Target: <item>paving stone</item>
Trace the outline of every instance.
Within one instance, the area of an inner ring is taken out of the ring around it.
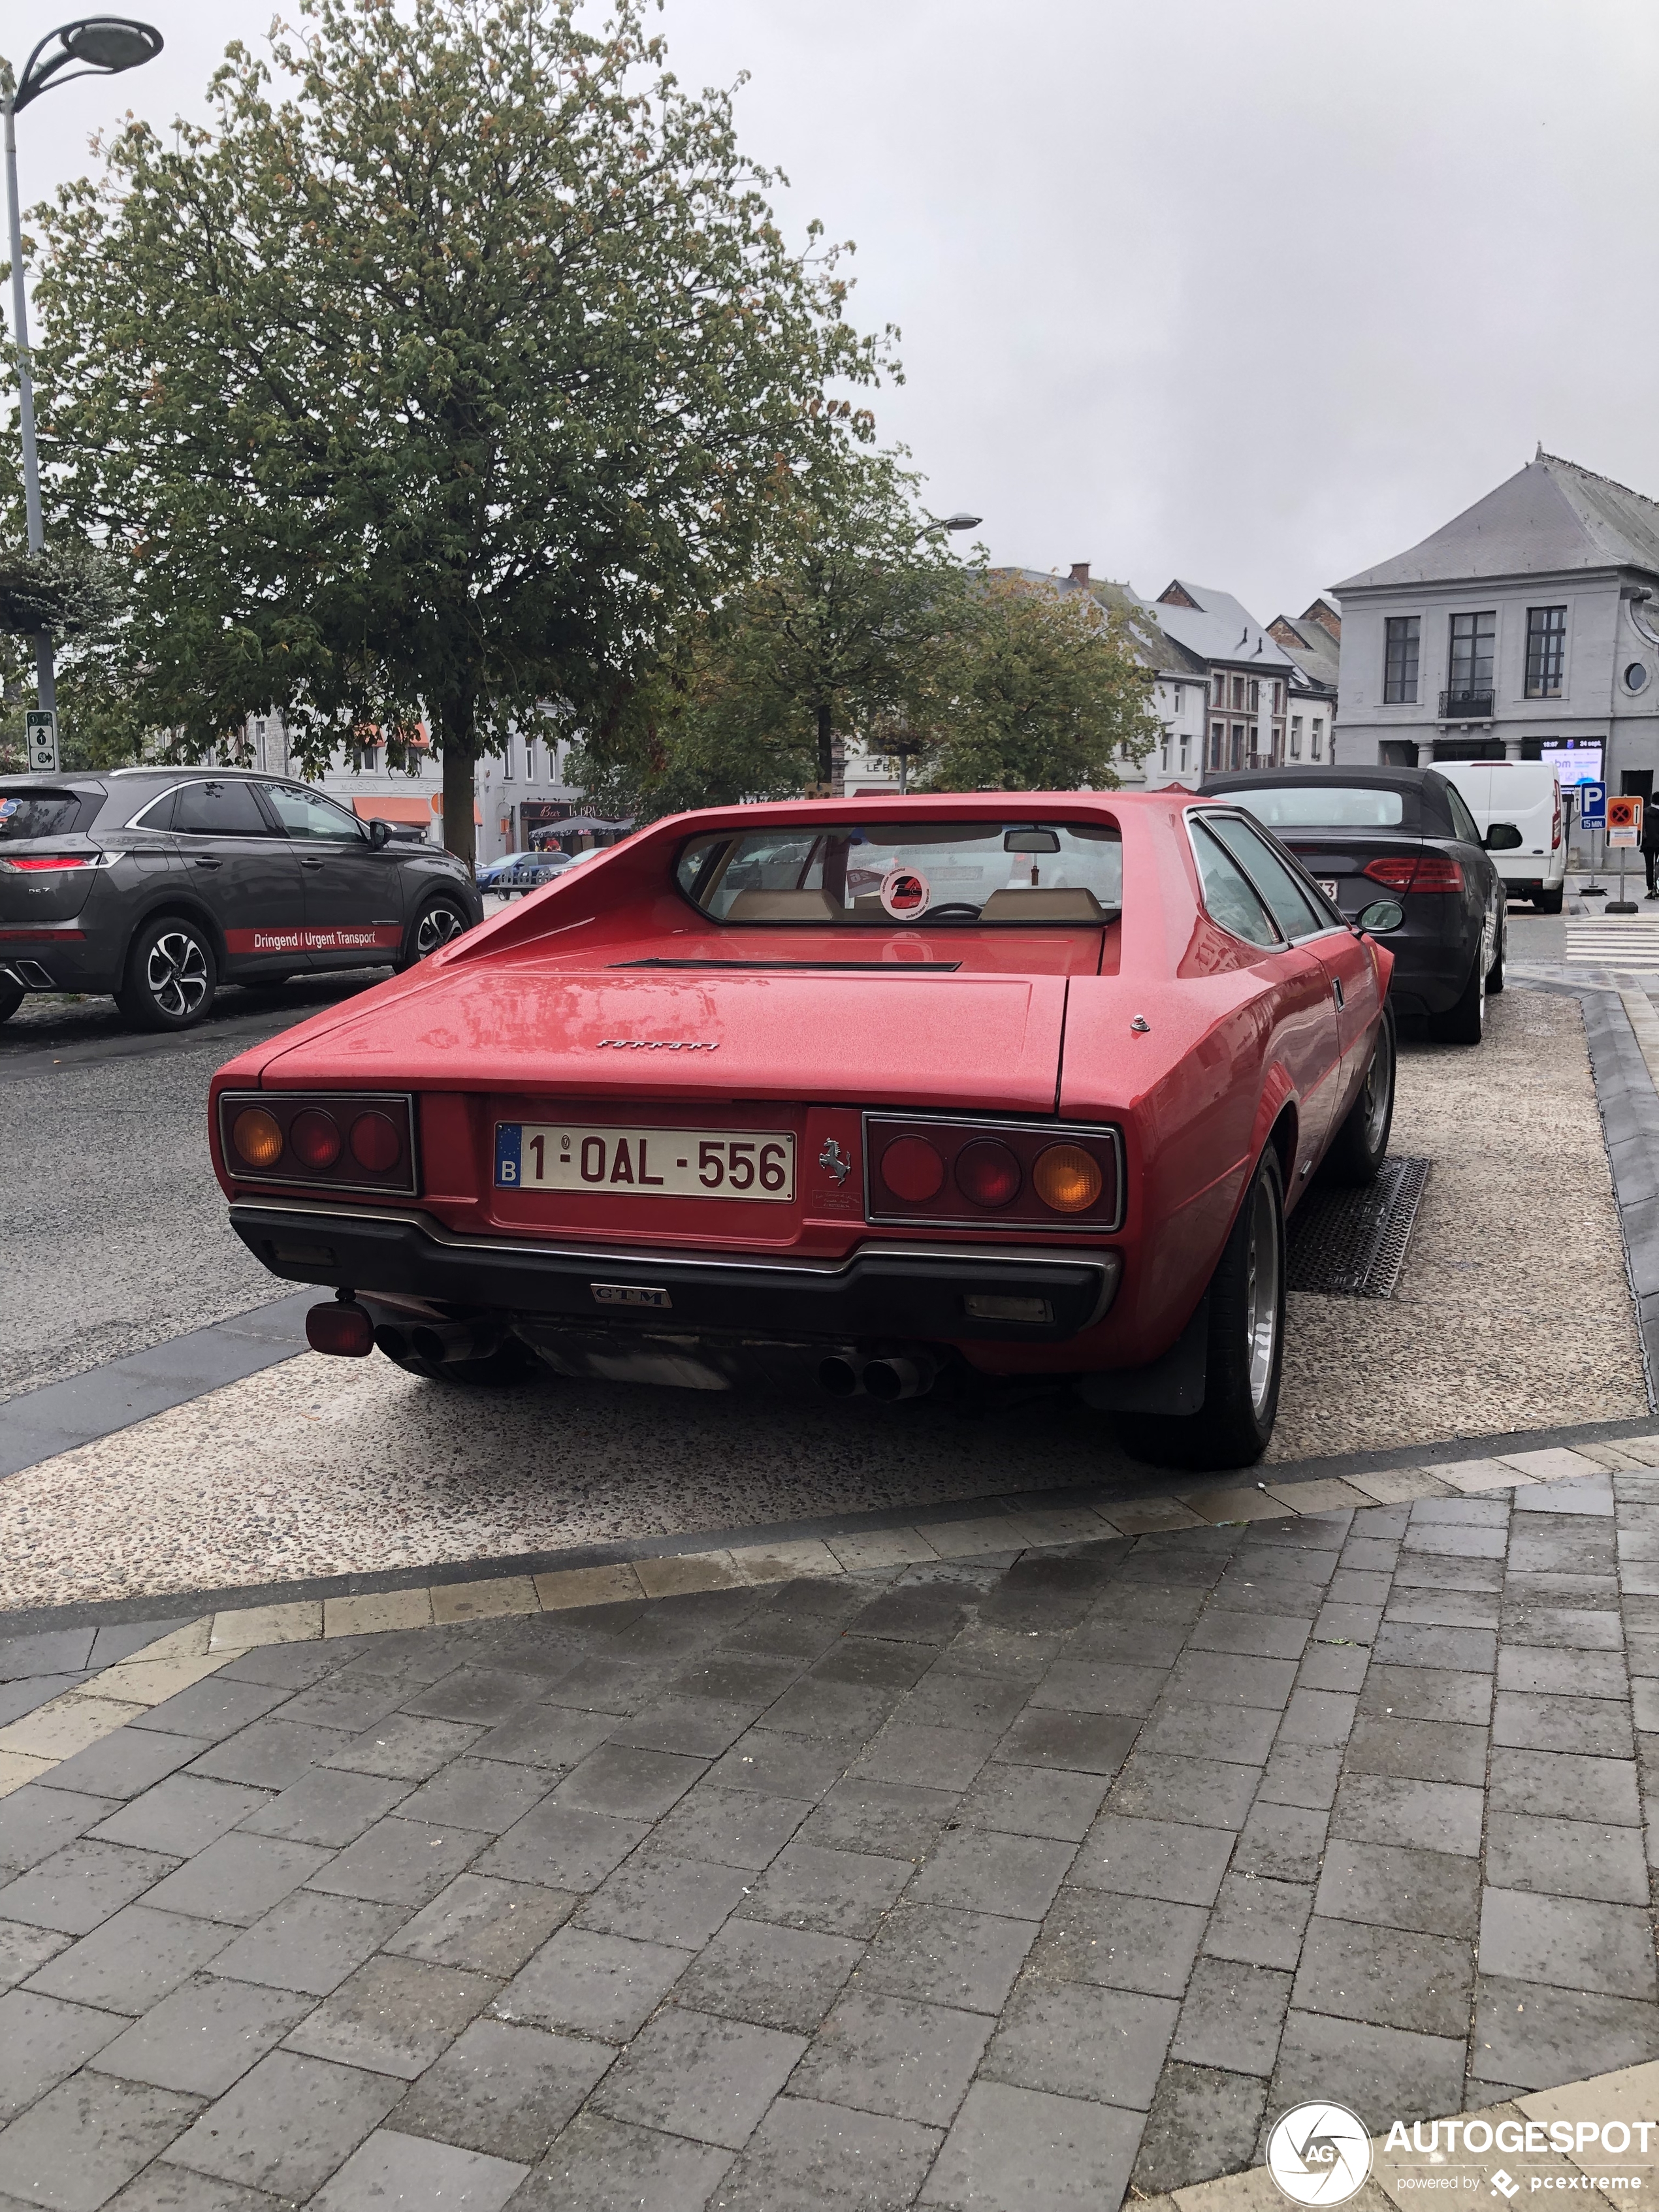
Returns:
[[[1146,2121],[1133,2167],[1134,2186],[1143,2193],[1170,2191],[1249,2165],[1261,2130],[1267,2094],[1267,2082],[1246,2075],[1174,2063],[1167,2068]]]
[[[949,1904],[975,1911],[1036,1921],[1048,1910],[1075,1856],[1072,1845],[1062,1841],[961,1826],[945,1835],[912,1881],[907,1896],[911,1902]]]
[[[1234,1875],[1226,1878],[1203,1939],[1205,1954],[1269,1967],[1293,1968],[1299,1959],[1304,1933],[1315,1895],[1310,1886]]]
[[[203,1975],[177,1988],[100,2052],[92,2063],[97,2070],[205,2099],[220,2095],[305,2018],[314,2001],[307,1995]]]
[[[1197,2067],[1209,2067],[1268,2077],[1273,2073],[1291,1986],[1291,1972],[1208,1955],[1196,1960],[1170,2050],[1170,2060]]]
[[[42,1968],[30,1986],[57,1996],[131,2015],[143,2013],[213,1959],[234,1939],[233,1929],[200,1919],[156,1911],[142,1903],[126,1906]]]
[[[212,1962],[216,1975],[325,1996],[396,1929],[404,1916],[402,1907],[301,1892],[287,1897],[219,1951]]]
[[[940,2139],[939,2130],[910,2122],[791,2095],[776,2101],[719,2189],[717,2202],[724,2212],[860,2212],[908,2205],[932,2162]],[[649,2199],[667,2205],[667,2197]]]
[[[1298,1745],[1316,1748],[1339,1748],[1346,1742],[1354,1721],[1358,1697],[1334,1690],[1298,1686],[1291,1696],[1275,1745]]]
[[[216,1744],[189,1765],[190,1774],[282,1791],[352,1741],[344,1732],[288,1722],[279,1711]]]
[[[1477,1998],[1471,2047],[1475,2064],[1530,2090],[1549,2088],[1659,2059],[1659,2008],[1644,2001],[1547,1986],[1481,1973],[1477,1978]]]
[[[732,1920],[720,1929],[676,1985],[676,2001],[697,2010],[750,2021],[753,2024],[810,2033],[817,2027],[862,1955],[864,1947],[857,1942],[760,1922]]]
[[[1296,1670],[1292,1661],[1189,1649],[1178,1661],[1171,1674],[1169,1692],[1171,1701],[1191,1701],[1214,1706],[1247,1706],[1282,1712],[1293,1687]]]
[[[1143,2112],[1151,2105],[1179,2010],[1174,2001],[1073,1982],[1053,1982],[1026,1975],[1017,1984],[1000,2021],[980,2072],[983,2077],[1064,2095],[1095,2099]]]
[[[39,1992],[15,1990],[0,1996],[0,2122],[9,2121],[59,2081],[64,2079],[119,2033],[126,2023],[108,2013]]]
[[[1557,1696],[1534,1697],[1500,1692],[1496,1699],[1492,1729],[1494,1747],[1559,1752],[1616,1759],[1631,1757],[1634,1750],[1630,1706],[1604,1699]]]
[[[93,2212],[178,2136],[200,2108],[200,2102],[159,2089],[83,2073],[51,2091],[0,2134],[0,2191],[59,2212]]]
[[[662,2012],[641,2032],[605,2077],[592,2100],[594,2107],[610,2117],[738,2149],[747,2141],[806,2048],[803,2037],[672,2007]]]
[[[656,1827],[653,1838],[664,1849],[684,1856],[757,1871],[769,1864],[813,1809],[809,1801],[768,1797],[754,1792],[723,1790],[705,1783],[695,1786]]]
[[[0,1800],[0,1870],[11,1876],[46,1859],[96,1826],[116,1808],[118,1800],[30,1784]]]
[[[988,2212],[1014,2212],[1014,2208],[1035,2205],[1091,2207],[1119,2203],[1127,2185],[1142,2126],[1140,2117],[1116,2107],[988,2081],[975,2083],[954,2123],[918,2200],[921,2204],[971,2205]]]
[[[1386,1593],[1386,1616],[1389,1621],[1427,1626],[1499,1629],[1504,1601],[1498,1592],[1444,1591],[1409,1587],[1389,1588]]]
[[[1540,1819],[1528,1815],[1488,1813],[1486,1872],[1495,1889],[1529,1891],[1609,1902],[1646,1905],[1650,1898],[1650,1882],[1639,1833],[1630,1827],[1587,1821]]]
[[[483,1875],[579,1891],[593,1890],[651,1832],[647,1820],[623,1819],[549,1799],[544,1801],[479,1855],[474,1870]],[[469,1857],[484,1840],[473,1832],[468,1836],[466,1850]]]
[[[329,1767],[413,1781],[423,1780],[483,1739],[485,1733],[475,1725],[462,1725],[426,1717],[393,1712],[379,1723],[346,1737],[321,1763]],[[291,1707],[281,1716],[284,1722],[292,1721]],[[495,1748],[489,1755],[498,1757],[507,1755]]]
[[[1361,1689],[1370,1660],[1370,1643],[1377,1624],[1374,1608],[1363,1613],[1359,1608],[1327,1608],[1317,1625],[1317,1636],[1297,1668],[1297,1691],[1337,1692],[1351,1698]]]
[[[1349,1839],[1449,1851],[1472,1857],[1479,1854],[1484,1808],[1481,1790],[1463,1785],[1399,1779],[1392,1777],[1348,1774],[1340,1786],[1332,1821],[1332,1833]]]
[[[416,1907],[428,1901],[478,1853],[488,1839],[476,1831],[439,1828],[390,1816],[377,1822],[312,1875],[307,1887],[322,1892]]]
[[[1509,1642],[1500,1647],[1497,1679],[1498,1691],[1624,1700],[1629,1697],[1630,1686],[1621,1653],[1535,1646]]]
[[[997,1732],[892,1723],[882,1729],[851,1770],[856,1778],[957,1792],[966,1789],[998,1742]],[[1066,1723],[1068,1715],[1025,1715],[1023,1718]],[[1126,1724],[1119,1721],[1090,1722],[1086,1725],[1121,1729]],[[1006,1736],[998,1756],[1010,1757]]]
[[[86,1628],[49,1631],[0,1638],[0,1683],[68,1672],[85,1672],[92,1664],[91,1653],[95,1631]]]
[[[571,1893],[463,1873],[383,1945],[389,1953],[441,1965],[468,1968],[503,1978],[515,1973],[577,1907],[580,1898]]]
[[[790,2079],[793,2094],[943,2127],[958,2107],[991,2034],[991,2022],[981,2014],[860,1989],[841,1996]]]
[[[234,1679],[284,1687],[295,1692],[331,1674],[338,1674],[352,1662],[365,1639],[336,1637],[327,1640],[254,1647],[235,1656],[220,1672],[220,1679]]]
[[[216,1673],[137,1716],[127,1726],[145,1732],[162,1732],[195,1740],[197,1754],[209,1744],[233,1735],[286,1700],[289,1693],[283,1689],[224,1679]]]
[[[916,1863],[927,1856],[961,1802],[956,1793],[849,1778],[836,1784],[798,1832],[800,1844],[815,1848],[848,1850]],[[985,1772],[1012,1772],[1017,1770],[987,1768]]]
[[[1474,1972],[1468,1942],[1349,1921],[1326,1920],[1316,1912],[1309,1924],[1295,1986],[1295,2002],[1300,2011],[1362,2021],[1439,2037],[1460,2035],[1466,2031]]]
[[[1454,1782],[1476,1787],[1485,1786],[1487,1760],[1487,1729],[1467,1725],[1361,1715],[1348,1746],[1346,1763],[1349,1771],[1426,1781]]]
[[[580,1925],[694,1950],[704,1944],[750,1890],[752,1879],[745,1870],[680,1858],[647,1847],[615,1870],[580,1910]]]
[[[1430,1553],[1462,1558],[1498,1560],[1504,1558],[1509,1540],[1503,1527],[1484,1528],[1433,1524],[1411,1527],[1401,1544],[1404,1552]]]
[[[1126,1816],[1236,1830],[1243,1821],[1258,1785],[1258,1772],[1252,1768],[1170,1756],[1136,1749],[1111,1787],[1108,1809]]]
[[[742,1737],[709,1769],[706,1780],[714,1787],[750,1790],[817,1803],[845,1773],[846,1762],[838,1751],[815,1740],[799,1738],[757,1727]]]
[[[366,1961],[295,2029],[283,2045],[289,2050],[411,2080],[432,2063],[497,1992],[501,1984],[491,1977],[404,1958],[382,1957]]]
[[[173,2162],[299,2202],[310,2197],[381,2120],[402,2093],[395,2079],[277,2050],[269,2054],[199,2118],[169,2149]]]
[[[145,1901],[157,1909],[183,1912],[245,1927],[252,1925],[284,1896],[311,1877],[332,1871],[327,1850],[284,1839],[232,1832],[210,1845],[151,1889]]]
[[[1534,1647],[1552,1647],[1618,1653],[1624,1643],[1621,1621],[1616,1608],[1597,1609],[1517,1600],[1506,1606],[1503,1626],[1505,1636]],[[1634,1648],[1640,1639],[1632,1638],[1631,1672],[1652,1672],[1651,1667],[1637,1667]]]
[[[1206,1704],[1161,1705],[1146,1725],[1139,1742],[1141,1748],[1164,1753],[1261,1767],[1270,1754],[1280,1717],[1275,1710],[1234,1709]]]
[[[210,2178],[169,2163],[163,2157],[143,2170],[109,2202],[109,2212],[286,2212],[280,2201],[266,2193]],[[12,2199],[5,2200],[5,2212],[14,2212]]]
[[[1316,1909],[1321,1917],[1473,1941],[1479,1925],[1480,1875],[1479,1863],[1464,1856],[1333,1838],[1328,1846],[1316,1894]]]
[[[1343,1754],[1337,1750],[1309,1746],[1278,1744],[1262,1772],[1257,1793],[1263,1803],[1293,1806],[1327,1813],[1334,1802],[1343,1765]],[[1249,1770],[1228,1769],[1229,1773],[1242,1774]]]
[[[852,1937],[869,1937],[904,1887],[911,1870],[908,1863],[865,1853],[825,1850],[796,1840],[787,1848],[756,1884],[742,1909],[744,1917]]]
[[[941,1646],[950,1642],[966,1620],[968,1607],[980,1595],[976,1588],[955,1578],[932,1583],[903,1583],[896,1585],[863,1607],[848,1625],[851,1632],[896,1640]]]
[[[1600,1822],[1636,1827],[1641,1826],[1642,1815],[1635,1761],[1498,1748],[1492,1753],[1489,1772],[1490,1811],[1547,1817],[1577,1818],[1593,1811]]]
[[[1149,1820],[1123,1818],[1109,1812],[1097,1820],[1077,1856],[1072,1880],[1079,1886],[1206,1906],[1213,1902],[1237,1840],[1233,1832]]]
[[[764,1711],[767,1726],[784,1732],[861,1742],[876,1732],[898,1700],[898,1693],[891,1690],[819,1677],[805,1677],[769,1704],[745,1708],[743,1719],[731,1731],[727,1743]]]
[[[1483,1973],[1611,1995],[1652,2000],[1656,1996],[1654,1952],[1647,1912],[1624,1905],[1488,1887],[1483,1893],[1479,1961]]]
[[[1486,1676],[1426,1667],[1384,1666],[1373,1662],[1361,1692],[1360,1712],[1380,1717],[1486,1727],[1490,1723],[1494,1693],[1492,1680]]]
[[[125,1804],[92,1832],[96,1838],[182,1857],[190,1857],[268,1803],[268,1792],[246,1786],[176,1773]]]
[[[295,1784],[253,1813],[243,1822],[245,1831],[331,1848],[343,1848],[410,1794],[407,1781],[347,1771],[313,1767]]]
[[[713,2146],[611,2121],[590,2108],[578,2114],[522,2189],[513,2212],[679,2212],[682,2207],[698,2212],[733,2165],[732,2154]],[[763,2212],[796,2212],[779,2182],[769,2173]],[[757,2149],[789,2101],[780,2100],[750,2148]],[[831,2170],[839,2170],[842,2155],[852,2156],[837,2140]],[[799,2212],[826,2200],[822,2196],[799,2201]],[[892,2128],[899,2124],[869,2121],[869,2128]],[[857,2116],[837,2113],[836,2118],[855,2123]]]
[[[26,1717],[67,1692],[78,1688],[89,1679],[84,1673],[28,1678],[0,1684],[0,1728]]]
[[[388,2202],[396,2204],[465,2205],[470,2212],[498,2212],[527,2175],[526,2166],[380,2129],[357,2148],[312,2202],[316,2212],[376,2212]]]
[[[702,1698],[659,1698],[632,1717],[612,1723],[609,1741],[615,1745],[694,1755],[708,1760],[725,1752],[768,1708],[755,1703],[741,1705]]]
[[[1066,1639],[1066,1652],[1070,1656],[1125,1661],[1141,1665],[1171,1666],[1190,1638],[1188,1622],[1158,1622],[1137,1615],[1124,1618],[1114,1611],[1095,1613]]]
[[[1143,1717],[1151,1711],[1170,1680],[1166,1669],[1103,1660],[1067,1658],[1057,1662],[1031,1694],[1030,1702],[1034,1708]],[[1002,1724],[1009,1725],[1016,1715],[1010,1711]]]
[[[147,1891],[178,1863],[174,1858],[83,1838],[68,1844],[0,1890],[0,1919],[9,1918],[76,1936],[87,1933]]]
[[[860,1970],[860,1988],[994,2014],[1000,2010],[1039,1930],[1036,1922],[923,1904],[904,1904],[889,1912],[870,1944]]]
[[[1455,2039],[1304,2012],[1293,2006],[1286,2019],[1279,2064],[1270,2092],[1270,2108],[1277,2112],[1316,2098],[1334,2100],[1365,2112],[1385,2113],[1407,2121],[1462,2110],[1466,2043],[1461,2035]]]
[[[580,1808],[629,1820],[654,1820],[669,1809],[707,1771],[704,1762],[664,1753],[608,1743],[599,1746],[557,1784],[549,1802],[552,1807]]]
[[[690,1961],[685,1950],[567,1926],[558,1930],[497,1996],[494,2010],[501,2018],[619,2042],[626,2041],[653,2013]]]
[[[37,1974],[52,1959],[70,1946],[73,1939],[64,1934],[15,1922],[0,1921],[0,1991],[4,1991]]]
[[[1484,1629],[1430,1627],[1385,1621],[1380,1628],[1372,1648],[1374,1660],[1384,1665],[1413,1667],[1490,1675],[1495,1670],[1497,1640],[1495,1633]]]
[[[1403,1555],[1393,1576],[1396,1589],[1428,1589],[1488,1593],[1502,1591],[1507,1577],[1502,1559],[1460,1559],[1416,1553]]]
[[[608,2044],[483,2018],[474,2021],[411,2088],[390,2117],[397,2130],[528,2165],[540,2158],[611,2065],[616,2054]]]
[[[1226,1610],[1218,1606],[1212,1606],[1196,1624],[1188,1640],[1189,1649],[1293,1661],[1302,1656],[1312,1624],[1310,1615],[1279,1615]]]
[[[1206,1914],[1201,1908],[1066,1887],[1048,1917],[1030,1956],[1030,1972],[1045,1978],[1080,1981],[1160,1996],[1178,1996],[1183,1992],[1205,1929]]]
[[[1315,1808],[1257,1802],[1236,1843],[1232,1863],[1238,1872],[1264,1878],[1291,1881],[1311,1881],[1316,1878],[1329,1816]]]

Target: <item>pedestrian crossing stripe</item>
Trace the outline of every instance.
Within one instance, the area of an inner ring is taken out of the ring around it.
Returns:
[[[1625,917],[1599,915],[1567,921],[1567,963],[1615,968],[1638,972],[1659,972],[1659,915],[1641,915]]]

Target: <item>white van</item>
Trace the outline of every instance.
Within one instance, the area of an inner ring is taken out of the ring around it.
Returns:
[[[1473,814],[1510,898],[1528,898],[1540,912],[1554,914],[1562,910],[1567,854],[1559,785],[1554,767],[1542,763],[1508,760],[1433,763],[1436,771],[1456,787]]]

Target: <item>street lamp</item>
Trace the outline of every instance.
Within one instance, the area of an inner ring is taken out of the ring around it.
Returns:
[[[960,511],[943,519],[942,526],[945,531],[954,532],[978,526],[983,520],[982,517]]]
[[[27,327],[15,150],[15,114],[52,86],[82,76],[118,74],[153,59],[164,46],[161,33],[147,24],[121,17],[101,15],[75,21],[53,31],[36,45],[4,106],[4,138],[14,317],[28,546],[32,557],[45,551]],[[42,710],[55,711],[53,650],[50,632],[41,631],[37,641],[38,704]]]

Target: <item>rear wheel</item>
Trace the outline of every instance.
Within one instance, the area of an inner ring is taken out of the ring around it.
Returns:
[[[444,947],[471,927],[470,919],[457,900],[441,894],[424,905],[410,926],[398,966],[401,973]]]
[[[1543,890],[1535,895],[1533,902],[1535,910],[1541,914],[1559,915],[1563,910],[1565,885],[1559,885],[1552,890]]]
[[[1258,1462],[1272,1437],[1282,1370],[1285,1281],[1283,1186],[1278,1156],[1270,1144],[1261,1156],[1210,1285],[1205,1403],[1199,1413],[1186,1416],[1123,1416],[1118,1424],[1121,1440],[1134,1456],[1154,1464],[1199,1470],[1245,1467]]]
[[[27,994],[21,986],[4,979],[0,979],[0,1022],[3,1022],[17,1011]]]
[[[1485,976],[1482,972],[1485,948],[1484,937],[1467,983],[1457,1001],[1447,1012],[1431,1017],[1428,1031],[1434,1041],[1456,1044],[1478,1045],[1482,1042],[1485,1029],[1486,994]]]
[[[1385,1003],[1379,1021],[1371,1058],[1362,1089],[1329,1146],[1324,1164],[1327,1175],[1335,1182],[1357,1187],[1370,1184],[1379,1172],[1388,1149],[1394,1107],[1395,1080],[1395,1037],[1393,1012]]]
[[[1487,973],[1485,986],[1487,996],[1501,994],[1504,987],[1504,964],[1507,945],[1507,924],[1505,920],[1499,924],[1495,956]]]
[[[196,923],[182,918],[161,917],[143,927],[130,947],[123,988],[113,995],[123,1018],[134,1026],[154,1030],[185,1030],[203,1020],[212,1007],[217,984],[216,959],[206,934]]]

